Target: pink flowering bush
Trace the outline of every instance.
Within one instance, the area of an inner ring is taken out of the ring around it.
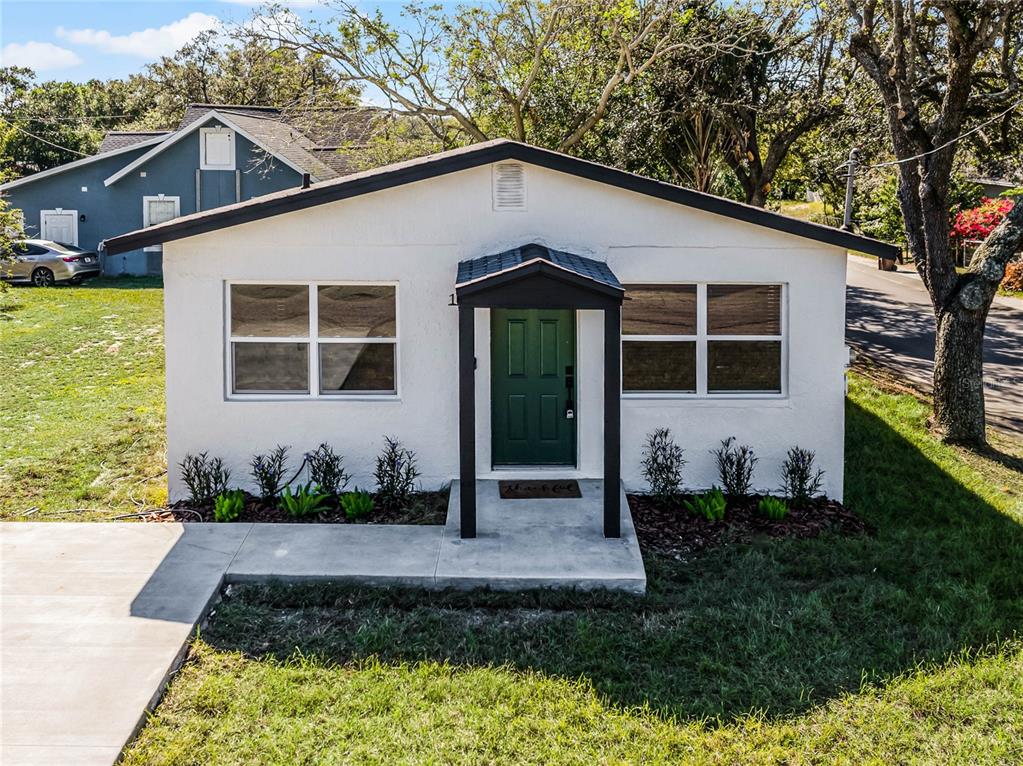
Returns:
[[[989,198],[985,197],[977,207],[960,211],[955,217],[952,228],[951,236],[965,241],[985,239],[1001,222],[1013,207],[1013,201],[1008,198]]]

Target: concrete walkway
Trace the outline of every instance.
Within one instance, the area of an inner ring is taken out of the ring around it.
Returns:
[[[499,500],[496,482],[480,482],[478,540],[461,541],[457,527],[457,484],[453,489],[446,527],[295,524],[0,523],[0,763],[6,766],[113,763],[139,730],[185,652],[196,625],[203,619],[224,583],[277,579],[342,581],[441,588],[485,586],[516,589],[547,586],[604,587],[638,593],[645,591],[645,575],[632,521],[623,498],[623,538],[605,541],[600,532],[600,481],[582,482],[582,500]]]

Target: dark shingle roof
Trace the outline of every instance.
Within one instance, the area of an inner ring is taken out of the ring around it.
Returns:
[[[103,153],[120,149],[139,143],[158,136],[169,135],[170,131],[109,131],[104,137],[99,147],[98,153]]]
[[[542,259],[585,278],[619,290],[625,289],[606,263],[571,253],[554,250],[538,244],[529,244],[519,248],[477,258],[462,261],[458,264],[456,286],[461,286],[499,273],[508,271],[538,259]]]
[[[194,103],[187,106],[185,113],[177,127],[178,131],[191,124],[211,111],[228,112],[273,118],[279,118],[281,114],[280,110],[274,107],[217,104],[204,104]]]

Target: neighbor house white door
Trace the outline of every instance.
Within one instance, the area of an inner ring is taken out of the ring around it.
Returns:
[[[40,237],[43,239],[78,246],[78,214],[76,210],[56,209],[58,210],[45,210],[41,211]]]

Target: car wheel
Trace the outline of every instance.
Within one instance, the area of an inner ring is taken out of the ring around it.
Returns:
[[[55,285],[55,275],[50,269],[41,267],[34,270],[32,273],[31,279],[33,284],[38,287],[49,287]]]

